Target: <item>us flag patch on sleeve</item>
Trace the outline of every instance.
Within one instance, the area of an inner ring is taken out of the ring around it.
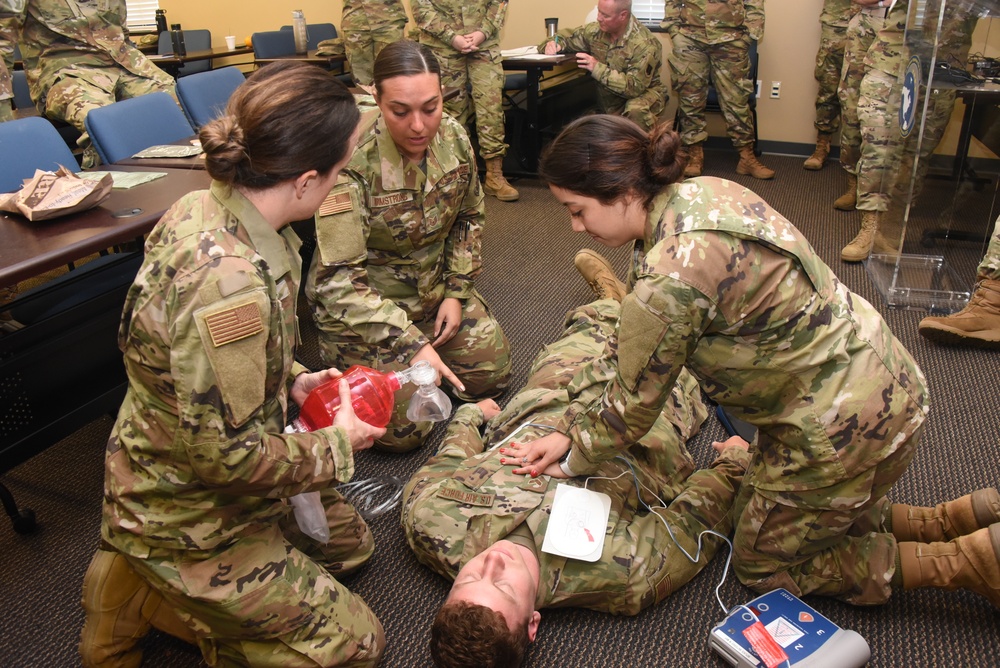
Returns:
[[[263,331],[263,324],[259,308],[255,302],[251,302],[232,307],[223,311],[206,316],[205,321],[213,343],[217,347],[248,337]]]
[[[344,189],[334,189],[325,199],[319,208],[318,215],[322,217],[328,216],[352,210],[353,206],[351,196],[349,191]]]

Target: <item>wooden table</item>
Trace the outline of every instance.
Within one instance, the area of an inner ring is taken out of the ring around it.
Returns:
[[[172,75],[176,77],[180,66],[187,63],[208,60],[222,59],[228,57],[252,54],[253,48],[238,44],[235,48],[231,50],[224,46],[209,49],[188,51],[184,56],[177,56],[173,54],[155,55],[146,56],[155,64]]]
[[[317,50],[310,50],[305,54],[291,54],[269,58],[255,58],[254,62],[257,67],[261,67],[270,63],[276,62],[295,61],[305,62],[326,67],[331,67],[346,62],[346,55],[334,55],[326,56],[317,54]]]
[[[0,287],[8,286],[121,243],[133,240],[149,232],[165,211],[182,196],[192,191],[207,188],[212,180],[204,170],[167,170],[167,176],[128,190],[113,190],[111,196],[99,206],[78,214],[49,221],[31,222],[16,214],[0,212]],[[146,168],[113,166],[112,169],[127,171],[159,171]]]
[[[527,128],[527,140],[522,148],[522,154],[526,168],[532,171],[537,170],[537,163],[542,144],[539,119],[540,83],[544,72],[552,70],[559,66],[575,61],[575,55],[558,53],[550,56],[536,57],[527,56],[521,57],[504,58],[502,64],[504,71],[523,71],[527,74],[525,107]]]

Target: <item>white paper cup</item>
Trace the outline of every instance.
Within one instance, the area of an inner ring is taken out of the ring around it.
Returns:
[[[236,48],[236,36],[226,36],[225,39],[227,49],[232,50]]]

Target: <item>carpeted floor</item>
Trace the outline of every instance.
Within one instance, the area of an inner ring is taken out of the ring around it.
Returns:
[[[818,173],[801,170],[801,158],[765,156],[764,161],[779,172],[775,181],[757,182],[735,175],[736,155],[730,151],[707,151],[707,174],[731,178],[749,185],[801,228],[823,258],[849,287],[880,307],[895,333],[915,355],[931,385],[932,409],[924,440],[911,467],[892,492],[895,500],[929,505],[1000,481],[1000,353],[936,347],[920,338],[915,330],[923,312],[885,308],[861,265],[847,265],[839,261],[839,250],[856,232],[860,214],[833,211],[830,204],[847,182],[833,163]],[[79,600],[83,574],[99,539],[104,444],[113,423],[108,416],[93,423],[3,476],[20,503],[37,511],[41,527],[33,536],[17,536],[5,521],[0,522],[0,667],[60,667],[80,664],[75,648],[83,618]],[[508,334],[515,352],[515,388],[524,381],[529,362],[541,346],[560,334],[563,313],[592,296],[571,265],[575,250],[591,244],[587,237],[571,233],[567,216],[540,183],[522,179],[520,202],[504,204],[490,198],[483,252],[485,267],[479,286]],[[723,616],[712,592],[723,574],[721,557],[673,598],[635,618],[621,618],[580,610],[545,610],[538,640],[531,648],[528,666],[602,667],[724,666],[706,647],[709,628]],[[885,607],[862,609],[812,596],[808,602],[839,625],[858,631],[872,645],[872,666],[985,667],[995,666],[1000,652],[1000,612],[972,593],[922,590],[897,594]],[[420,567],[407,549],[394,512],[372,522],[378,546],[370,565],[346,583],[365,598],[384,624],[389,643],[382,666],[404,668],[430,665],[426,645],[431,617],[447,592],[448,583]],[[440,429],[421,450],[402,457],[366,452],[359,456],[358,479],[384,473],[408,476],[429,456],[440,437]],[[180,668],[202,665],[199,653],[193,648],[154,631],[146,640],[146,668]],[[970,281],[983,248],[971,244],[949,247],[958,271]],[[710,461],[709,442],[722,434],[721,429],[712,417],[689,447],[700,463]],[[730,575],[719,592],[728,607],[754,596]],[[315,346],[305,317],[305,359],[315,365]],[[627,255],[623,249],[607,253],[624,277]],[[985,219],[969,216],[973,226]]]

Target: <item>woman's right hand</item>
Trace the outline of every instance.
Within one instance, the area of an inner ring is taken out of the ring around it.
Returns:
[[[363,421],[354,414],[350,389],[347,379],[343,379],[338,383],[341,405],[333,421],[333,426],[342,428],[348,436],[351,444],[352,452],[357,452],[370,448],[376,440],[385,434],[386,429],[373,426]]]
[[[410,361],[410,367],[421,361],[426,361],[439,373],[439,378],[443,378],[448,380],[450,384],[460,391],[464,392],[465,388],[459,379],[445,363],[441,359],[438,353],[431,344],[425,344]]]

